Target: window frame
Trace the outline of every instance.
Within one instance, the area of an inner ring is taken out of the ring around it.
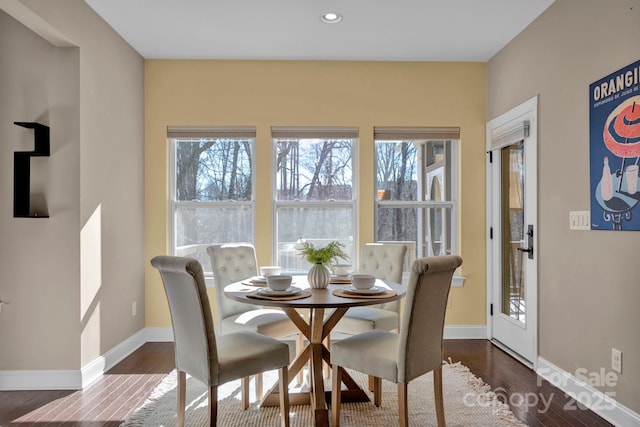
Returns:
[[[272,258],[275,263],[281,263],[278,250],[279,243],[278,236],[278,213],[280,209],[299,208],[347,208],[351,210],[351,219],[353,227],[352,234],[353,247],[350,262],[354,264],[358,253],[357,243],[358,239],[358,206],[357,202],[359,194],[358,177],[358,153],[359,133],[357,128],[347,127],[272,127],[271,132],[272,147],[271,152],[272,203]],[[340,200],[330,199],[325,201],[285,200],[278,200],[277,160],[279,139],[351,139],[351,172],[352,176],[351,185],[351,200]],[[337,237],[329,240],[338,240],[341,238]]]
[[[408,243],[404,241],[378,240],[379,214],[379,209],[425,209],[444,208],[450,210],[450,231],[449,238],[451,243],[444,253],[459,254],[458,241],[460,221],[459,216],[459,155],[460,143],[459,128],[392,128],[374,128],[374,233],[376,242],[383,243]],[[379,200],[377,196],[378,192],[378,170],[377,145],[379,141],[412,141],[421,147],[417,147],[417,178],[417,197],[424,200],[407,201],[397,200]],[[449,198],[444,201],[436,201],[426,200],[428,180],[427,174],[432,165],[427,165],[425,157],[428,143],[438,141],[449,142],[450,149],[445,160],[445,166],[448,170],[448,176],[450,183],[450,191]],[[427,239],[426,230],[428,226],[426,215],[418,215],[417,234],[417,242],[410,241],[415,248],[415,253],[409,253],[413,247],[409,247],[408,256],[409,262],[405,262],[405,268],[410,268],[412,259],[427,256],[427,248],[430,243]]]
[[[256,199],[255,195],[256,189],[256,132],[254,127],[209,127],[205,128],[195,127],[186,127],[174,128],[168,127],[167,131],[169,168],[169,219],[168,223],[169,229],[169,251],[171,255],[177,255],[177,232],[176,215],[180,208],[194,208],[205,209],[209,207],[214,209],[247,208],[251,209],[251,221],[252,225],[251,242],[235,242],[255,244],[256,232]],[[236,139],[243,140],[248,139],[252,140],[251,187],[251,200],[243,201],[228,200],[224,201],[176,201],[177,191],[177,141],[182,140],[190,140],[204,139]],[[211,288],[213,276],[212,271],[203,268],[207,285]],[[225,242],[209,242],[195,245],[204,247]]]

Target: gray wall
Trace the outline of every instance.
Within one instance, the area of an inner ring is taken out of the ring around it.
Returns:
[[[488,119],[493,118],[533,96],[538,95],[538,207],[539,241],[539,355],[571,374],[581,367],[591,372],[611,371],[611,347],[623,351],[623,372],[614,388],[596,387],[603,391],[613,391],[617,401],[640,413],[640,308],[640,269],[640,231],[569,231],[569,211],[590,209],[588,84],[640,59],[640,0],[556,0],[554,4],[521,34],[491,59],[488,65]]]
[[[11,301],[0,313],[0,370],[73,370],[81,368],[144,327],[144,275],[143,102],[143,59],[81,0],[9,1],[2,3],[11,16],[0,11],[0,233],[0,299]],[[47,219],[13,219],[13,151],[31,150],[33,145],[31,132],[13,125],[13,121],[38,121],[51,127],[51,157],[32,161],[32,193],[44,194],[51,217]],[[47,40],[67,39],[72,47],[56,47]],[[132,301],[137,301],[137,316],[132,316]]]
[[[56,48],[10,17],[0,12],[0,129],[0,241],[0,299],[9,301],[0,314],[0,369],[68,369],[78,367],[80,358],[78,310],[79,268],[79,240],[70,237],[78,235],[79,220],[80,132],[78,124],[79,110],[79,71],[78,48]],[[52,214],[50,219],[35,219],[13,218],[13,151],[33,151],[33,131],[16,126],[13,121],[35,121],[51,126],[51,158],[33,158],[31,168],[32,194],[43,195]]]

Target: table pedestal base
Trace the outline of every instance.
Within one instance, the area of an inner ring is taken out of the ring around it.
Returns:
[[[310,371],[310,385],[308,391],[293,392],[289,394],[290,405],[311,405],[316,426],[329,426],[328,406],[326,402],[331,402],[331,396],[332,390],[327,388],[324,383],[322,365],[324,361],[330,365],[330,351],[322,342],[346,312],[348,308],[338,308],[325,319],[323,308],[315,308],[311,309],[308,323],[295,309],[283,308],[283,310],[308,340],[309,344],[302,349],[288,368],[288,378],[292,381],[308,362]],[[346,388],[340,390],[342,402],[370,402],[368,395],[343,368],[340,369],[342,382]],[[277,382],[265,395],[260,406],[278,406],[280,401]]]
[[[361,389],[354,390],[341,390],[341,402],[369,402],[370,399],[367,393]],[[307,405],[311,404],[311,396],[309,390],[304,390],[296,392],[290,392],[289,394],[290,406],[299,405]],[[268,407],[274,406],[279,407],[279,393],[276,391],[266,396],[261,403],[261,406]],[[330,389],[325,389],[325,401],[330,403],[332,390]]]

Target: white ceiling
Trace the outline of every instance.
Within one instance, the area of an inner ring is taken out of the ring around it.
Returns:
[[[315,60],[443,61],[487,61],[543,12],[555,0],[228,0],[84,0],[145,58],[208,59]],[[338,24],[324,24],[319,19],[321,14],[329,11],[343,14],[343,21]]]

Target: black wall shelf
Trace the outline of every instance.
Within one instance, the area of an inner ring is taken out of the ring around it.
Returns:
[[[34,151],[14,152],[14,217],[25,218],[48,218],[49,216],[45,207],[45,212],[31,212],[30,201],[30,165],[31,157],[46,157],[50,156],[50,130],[48,126],[33,122],[14,122],[14,124],[25,128],[34,129]]]

